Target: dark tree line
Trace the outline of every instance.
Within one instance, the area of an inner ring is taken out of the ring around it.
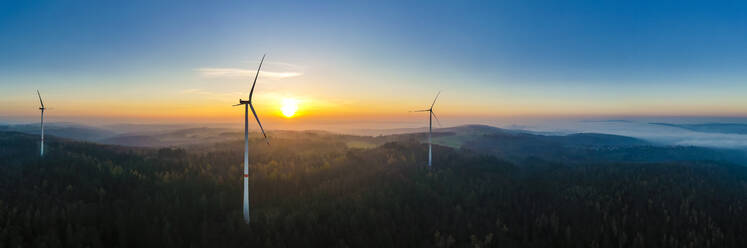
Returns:
[[[290,134],[275,138],[270,147],[255,139],[250,148],[251,172],[250,190],[252,223],[248,227],[241,219],[242,142],[233,142],[178,149],[136,149],[51,139],[46,158],[38,159],[36,137],[14,133],[0,133],[0,247],[443,247],[745,247],[747,184],[745,167],[707,162],[586,164],[569,165],[563,161],[529,160],[516,164],[469,152],[436,147],[434,169],[424,168],[427,147],[416,142],[393,142],[371,149],[349,149],[340,136],[308,133]]]

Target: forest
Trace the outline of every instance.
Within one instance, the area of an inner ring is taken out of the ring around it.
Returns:
[[[747,168],[740,164],[707,160],[640,162],[554,159],[550,156],[535,156],[510,161],[495,155],[435,145],[433,168],[426,168],[427,146],[414,138],[394,140],[370,137],[373,147],[356,147],[349,144],[364,138],[316,132],[290,132],[271,134],[272,144],[268,146],[256,135],[250,143],[250,171],[251,225],[244,224],[241,217],[243,140],[170,148],[136,148],[49,138],[45,157],[39,158],[37,136],[13,132],[0,132],[0,247],[747,247]]]

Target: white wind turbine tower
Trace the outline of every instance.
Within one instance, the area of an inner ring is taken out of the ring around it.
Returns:
[[[44,112],[46,108],[45,107],[43,103],[42,99],[38,90],[37,89],[37,94],[39,98],[41,106],[39,109],[41,110],[41,135],[40,152],[40,156],[43,156],[44,154]]]
[[[429,112],[429,123],[428,144],[428,163],[429,169],[432,165],[432,126],[433,118],[435,118],[439,125],[440,127],[440,122],[435,114],[433,110],[433,108],[437,99],[440,94],[440,90],[434,99],[434,100],[432,104],[429,109],[420,110],[412,111],[413,112]]]
[[[261,124],[253,107],[252,102],[252,97],[254,89],[265,55],[263,55],[257,71],[255,75],[255,78],[251,88],[248,100],[244,100],[240,99],[240,103],[232,106],[236,106],[245,105],[245,115],[244,132],[245,136],[244,149],[244,163],[243,184],[244,188],[243,201],[243,215],[244,219],[247,224],[250,222],[249,205],[248,180],[248,149],[249,145],[248,136],[248,109],[252,108],[251,109],[257,122],[268,145],[269,145],[269,142]]]

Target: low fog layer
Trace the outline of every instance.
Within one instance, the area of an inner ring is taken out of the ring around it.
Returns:
[[[499,120],[493,119],[474,120],[472,123],[446,117],[443,123],[443,128],[471,124],[483,124],[513,130],[521,130],[546,135],[564,135],[576,133],[596,133],[620,135],[642,139],[662,145],[700,146],[707,147],[747,149],[747,134],[735,133],[735,130],[747,130],[747,119],[743,118],[720,119],[712,118],[638,118],[616,119],[545,119],[523,120],[507,118]],[[73,123],[48,123],[49,134],[63,137],[108,143],[118,143],[111,139],[130,139],[134,137],[168,135],[181,130],[188,130],[192,132],[205,131],[204,127],[218,131],[221,138],[230,138],[229,132],[240,136],[241,125],[223,124],[202,125],[198,124],[143,125],[135,124],[126,124],[90,126]],[[395,128],[387,128],[395,125],[391,123],[372,123],[364,128],[347,128],[323,126],[315,129],[338,133],[371,136],[426,132],[427,118],[423,124],[410,122],[397,124]],[[38,132],[38,123],[16,124],[0,124],[0,130],[9,130],[31,133]],[[434,124],[434,132],[446,131]],[[269,130],[279,130],[270,126]],[[186,138],[195,137],[188,134]]]
[[[740,134],[709,132],[698,132],[675,126],[660,125],[663,123],[672,123],[672,122],[648,120],[604,120],[600,121],[578,120],[573,121],[550,121],[522,127],[527,130],[559,134],[565,134],[587,132],[611,134],[627,136],[648,140],[657,143],[667,145],[686,145],[710,147],[747,149],[747,135]]]

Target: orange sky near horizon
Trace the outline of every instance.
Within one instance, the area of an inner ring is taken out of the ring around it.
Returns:
[[[401,70],[385,73],[375,67],[352,64],[348,65],[306,61],[283,62],[292,58],[268,56],[267,66],[263,66],[255,91],[254,105],[262,121],[270,130],[275,125],[293,129],[313,128],[319,123],[373,123],[384,122],[427,123],[427,114],[407,112],[427,108],[438,91],[443,90],[434,110],[444,123],[467,124],[480,120],[520,118],[603,118],[619,116],[747,116],[747,101],[738,90],[725,90],[717,87],[697,90],[698,84],[684,84],[675,90],[663,91],[657,84],[632,86],[608,84],[582,84],[568,83],[540,84],[512,82],[500,79],[487,79],[464,73],[454,73],[449,71],[415,74]],[[38,118],[38,101],[35,90],[39,88],[50,110],[46,113],[50,121],[110,123],[238,123],[243,120],[243,108],[230,106],[247,97],[254,70],[248,69],[257,66],[250,61],[223,68],[211,67],[197,68],[179,73],[154,73],[111,75],[100,75],[88,72],[30,75],[15,79],[19,82],[39,82],[12,85],[0,94],[0,121],[33,122]],[[283,117],[281,110],[284,98],[298,100],[298,111],[293,118]],[[489,84],[469,85],[473,81],[494,82]],[[729,85],[736,89],[745,88],[745,85]],[[359,67],[369,67],[368,71],[361,71]]]
[[[241,123],[243,109],[231,106],[247,96],[261,58],[266,55],[255,90],[255,107],[266,127],[315,127],[316,123],[349,123],[360,126],[386,122],[417,126],[427,123],[427,115],[407,111],[427,108],[438,91],[443,90],[435,111],[445,124],[462,124],[491,120],[516,120],[530,118],[614,118],[618,116],[747,116],[746,36],[733,30],[745,30],[744,11],[729,4],[681,3],[673,10],[669,4],[605,3],[540,3],[503,1],[476,4],[460,1],[451,3],[379,4],[356,2],[329,4],[308,3],[294,4],[249,1],[227,5],[207,2],[192,5],[150,1],[139,4],[126,2],[94,4],[69,2],[22,4],[17,8],[6,8],[12,15],[1,16],[0,63],[0,122],[38,122],[38,89],[49,108],[47,120],[86,123]],[[280,106],[286,97],[299,100],[297,116],[284,118]]]

